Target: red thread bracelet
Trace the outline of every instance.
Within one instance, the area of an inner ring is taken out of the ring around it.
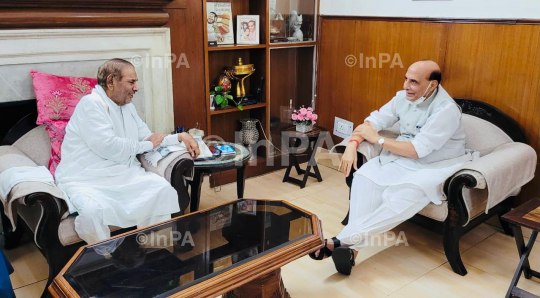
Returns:
[[[357,140],[352,139],[348,142],[351,143],[352,142],[356,142],[357,144],[357,148],[360,144],[361,143]]]

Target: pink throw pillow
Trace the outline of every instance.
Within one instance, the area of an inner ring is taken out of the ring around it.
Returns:
[[[69,120],[73,113],[76,106],[82,97],[90,93],[97,83],[97,79],[80,77],[58,76],[32,70],[31,73],[33,80],[34,90],[37,102],[38,117],[36,123],[39,125],[46,124],[51,143],[51,157],[49,163],[49,169],[53,175],[58,164],[61,158],[61,146],[65,133],[65,129]]]
[[[90,93],[97,83],[97,79],[93,78],[74,77],[64,76],[58,76],[31,70],[33,81],[34,89],[37,102],[38,116],[37,125],[48,123],[59,120],[69,120],[77,104],[82,97]]]
[[[51,143],[51,156],[49,162],[48,167],[50,171],[53,176],[55,175],[55,171],[61,159],[61,148],[62,144],[65,134],[65,130],[69,120],[57,120],[59,121],[54,121],[50,123],[46,124],[46,129],[49,135]]]

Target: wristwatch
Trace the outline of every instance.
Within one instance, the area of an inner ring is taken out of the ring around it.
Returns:
[[[378,140],[378,144],[382,147],[385,142],[385,138],[383,137],[382,137]]]

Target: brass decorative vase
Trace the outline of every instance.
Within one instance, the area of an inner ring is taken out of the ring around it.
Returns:
[[[239,58],[238,65],[228,68],[224,71],[228,78],[232,80],[236,80],[238,82],[237,85],[236,98],[242,98],[246,96],[245,88],[244,84],[244,80],[255,72],[255,68],[253,64],[242,64],[242,58]]]

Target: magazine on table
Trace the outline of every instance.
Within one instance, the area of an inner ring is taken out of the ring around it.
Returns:
[[[233,146],[229,145],[215,145],[213,146],[221,152],[221,155],[232,155],[236,153],[236,152]]]

